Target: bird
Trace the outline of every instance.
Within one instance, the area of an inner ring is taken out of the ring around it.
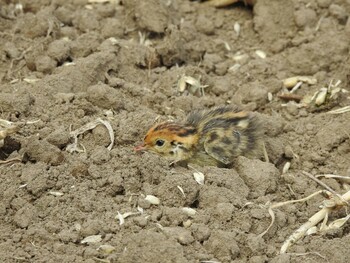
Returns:
[[[142,144],[134,148],[135,151],[140,152],[146,151],[155,153],[166,158],[174,163],[181,162],[196,164],[200,166],[206,166],[229,167],[233,162],[236,157],[241,156],[251,157],[256,156],[261,153],[262,141],[262,126],[256,115],[252,112],[240,110],[238,107],[230,106],[221,106],[206,110],[195,110],[191,112],[183,123],[168,121],[156,124],[149,129],[145,136]]]

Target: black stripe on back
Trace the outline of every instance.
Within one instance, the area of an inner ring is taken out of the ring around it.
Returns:
[[[203,128],[204,133],[205,132],[208,131],[213,128],[228,128],[233,125],[237,125],[242,119],[246,119],[248,117],[246,116],[242,116],[242,117],[224,118],[216,118],[211,120],[207,122]]]
[[[233,133],[233,134],[237,139],[237,140],[238,145],[241,141],[241,133],[238,131],[234,130]]]
[[[212,132],[210,135],[209,139],[208,139],[207,143],[211,143],[216,140],[217,140],[219,136],[218,135],[216,132]]]
[[[194,135],[196,133],[196,129],[191,127],[186,127],[182,129],[176,134],[180,137],[186,137],[192,135]]]

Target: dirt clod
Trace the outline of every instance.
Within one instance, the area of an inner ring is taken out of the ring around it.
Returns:
[[[26,204],[16,212],[13,219],[15,224],[19,227],[22,228],[26,228],[31,224],[33,219],[36,215],[36,208],[34,207],[30,204]]]
[[[209,237],[208,241],[205,242],[204,245],[208,250],[209,251],[215,255],[215,257],[222,261],[227,262],[238,257],[240,253],[240,249],[235,239],[236,235],[235,233],[230,232],[226,232],[219,230],[217,230],[212,232],[210,237]]]
[[[61,164],[64,160],[64,156],[60,149],[46,141],[47,140],[39,140],[36,138],[32,138],[30,139],[24,143],[25,145],[22,149],[29,157],[31,161],[40,162],[42,162],[53,165],[57,165]]]
[[[263,196],[270,192],[270,193],[275,191],[277,186],[277,181],[279,176],[279,172],[274,165],[260,161],[252,160],[248,159],[244,157],[238,157],[236,163],[238,172],[245,182],[250,189],[255,189],[249,194],[255,197]],[[251,172],[254,170],[255,172]]]
[[[160,233],[153,232],[149,232],[145,230],[141,230],[138,234],[132,234],[130,237],[132,241],[128,246],[128,250],[121,254],[119,261],[123,263],[134,262],[152,262],[159,263],[168,262],[183,263],[188,262],[184,256],[184,252],[182,246],[178,243],[172,238],[167,239],[164,234]],[[161,257],[158,255],[162,255]]]

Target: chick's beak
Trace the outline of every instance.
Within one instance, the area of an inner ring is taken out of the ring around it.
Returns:
[[[138,152],[146,150],[146,148],[144,144],[141,144],[141,145],[134,147],[134,151]]]

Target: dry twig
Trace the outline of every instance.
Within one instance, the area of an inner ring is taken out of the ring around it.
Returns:
[[[89,130],[93,129],[97,126],[101,124],[105,126],[107,128],[110,138],[111,142],[107,148],[109,150],[111,150],[114,144],[114,134],[113,129],[109,122],[99,118],[94,121],[90,122],[79,128],[75,130],[70,132],[71,137],[75,138],[73,143],[68,145],[66,149],[66,151],[71,152],[69,153],[76,152],[85,152],[85,148],[82,144],[80,149],[78,141],[78,136]]]
[[[315,226],[324,219],[323,225],[325,225],[327,221],[329,213],[333,210],[338,207],[340,203],[334,202],[333,206],[325,206],[318,212],[311,217],[310,217],[308,221],[301,226],[290,236],[288,238],[283,244],[280,251],[281,254],[286,253],[287,249],[293,244],[303,237],[309,229]],[[350,200],[350,191],[349,191],[340,197],[342,198],[340,199],[348,201]]]
[[[327,226],[328,217],[330,212],[337,208],[347,206],[350,199],[350,190],[341,196],[328,186],[319,180],[309,173],[303,172],[307,176],[328,190],[321,190],[314,193],[305,198],[297,200],[292,200],[278,203],[274,204],[269,207],[268,211],[271,217],[271,222],[268,228],[264,232],[260,234],[260,237],[264,236],[267,233],[274,223],[275,219],[275,215],[273,209],[289,204],[300,202],[304,202],[308,200],[317,195],[322,194],[326,196],[328,200],[323,201],[322,209],[312,216],[307,222],[302,225],[296,230],[286,239],[281,248],[280,252],[281,254],[286,253],[287,249],[293,244],[299,240],[307,234],[310,229],[315,228],[317,224],[323,221],[320,227],[319,231],[324,232],[330,229],[337,229],[341,227],[350,219],[350,215],[332,222]],[[312,234],[318,231],[313,229]]]
[[[7,164],[15,162],[20,162],[23,160],[19,158],[11,158],[13,159],[5,160],[0,160],[0,165],[5,164]]]
[[[19,126],[14,124],[15,123],[2,119],[0,119],[0,147],[2,147],[4,143],[4,139],[9,135],[15,133],[19,130]]]
[[[347,112],[349,112],[350,110],[350,106],[347,106],[334,110],[326,112],[329,114],[341,114]]]
[[[338,181],[343,181],[350,182],[350,177],[346,176],[337,175],[331,174],[322,174],[318,175],[315,175],[315,178],[323,177],[326,178],[332,178],[340,180]]]
[[[303,98],[302,96],[290,93],[283,93],[278,95],[276,95],[280,98],[288,101],[295,101],[300,102]]]
[[[285,205],[301,202],[304,202],[312,198],[317,195],[322,194],[326,194],[327,191],[321,190],[320,190],[304,198],[295,200],[291,200],[283,202],[278,202],[280,203],[273,204],[269,207],[268,211],[271,217],[271,222],[268,228],[262,233],[258,236],[262,237],[267,233],[274,223],[275,219],[275,215],[273,211],[273,209],[284,206]]]
[[[223,7],[228,6],[235,3],[240,2],[242,2],[246,4],[246,5],[250,5],[253,6],[256,2],[258,0],[209,0],[209,3],[214,6],[217,7]]]
[[[341,198],[341,195],[336,192],[331,188],[327,185],[315,177],[311,174],[305,171],[301,172],[305,175],[309,176],[308,177],[316,182],[330,192],[336,196],[340,198]],[[347,202],[344,200],[343,200],[343,201]]]

